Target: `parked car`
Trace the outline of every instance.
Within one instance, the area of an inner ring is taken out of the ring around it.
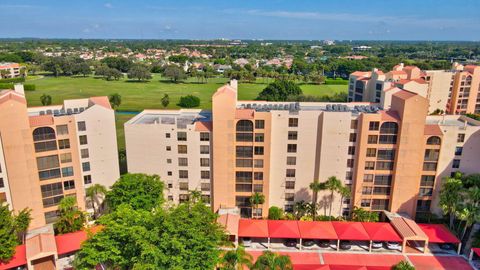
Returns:
[[[387,249],[392,250],[400,250],[400,246],[398,242],[386,242],[385,245]]]
[[[306,247],[310,247],[314,245],[315,244],[314,240],[309,239],[305,239],[302,241],[302,245]]]
[[[373,241],[372,244],[372,249],[378,249],[383,247],[383,242],[377,241]]]
[[[454,247],[450,244],[440,244],[439,247],[443,250],[452,250],[453,248]]]
[[[340,244],[340,249],[344,250],[348,250],[351,249],[351,242],[349,241],[341,241]]]
[[[251,239],[252,238],[246,237],[242,239],[242,242],[244,247],[250,247],[252,243]]]
[[[319,242],[318,240],[318,245],[323,248],[331,247],[330,246],[330,241],[328,240],[320,240]]]
[[[297,245],[297,241],[292,239],[287,239],[289,240],[285,240],[284,245],[287,247],[296,247]]]

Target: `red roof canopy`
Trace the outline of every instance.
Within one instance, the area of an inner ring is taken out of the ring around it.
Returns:
[[[448,269],[465,270],[469,270],[473,269],[467,261],[463,258],[459,256],[425,256],[419,255],[417,256],[411,255],[407,258],[411,261],[414,266],[416,270],[443,270]]]
[[[293,220],[268,220],[268,233],[270,238],[300,238],[300,233],[298,225],[298,222]]]
[[[360,222],[351,222],[337,221],[333,221],[332,224],[334,228],[339,240],[351,240],[366,241],[371,239]]]
[[[70,253],[79,250],[81,245],[87,238],[87,233],[84,231],[79,231],[75,232],[61,235],[55,236],[55,240],[57,248],[57,252],[59,256],[60,255]]]
[[[395,230],[389,223],[379,222],[362,222],[362,225],[372,241],[383,241],[402,242],[402,239]]]
[[[281,255],[285,255],[289,256],[293,265],[310,265],[308,266],[316,265],[320,265],[321,263],[320,258],[318,253],[306,252],[274,252]],[[258,251],[248,251],[248,253],[252,255],[253,259],[254,263],[260,255],[264,252]]]
[[[267,220],[242,219],[240,219],[239,222],[238,236],[241,237],[267,238],[268,238],[269,234],[269,232]]]
[[[15,253],[11,260],[7,263],[0,263],[0,270],[2,270],[14,268],[25,265],[27,264],[26,255],[26,246],[24,245],[20,245],[16,247]]]
[[[440,224],[417,224],[428,237],[430,243],[460,243],[460,240],[447,229],[444,225]]]
[[[472,251],[478,256],[480,256],[480,248],[472,248]]]
[[[324,253],[322,254],[325,264],[334,265],[345,265],[356,266],[379,267],[390,267],[405,259],[402,255],[378,254],[364,254],[342,253]]]
[[[299,230],[302,239],[317,239],[334,240],[338,239],[338,237],[333,226],[331,222],[311,221],[302,221],[298,223]]]

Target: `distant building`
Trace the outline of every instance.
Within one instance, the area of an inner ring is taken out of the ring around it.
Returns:
[[[21,69],[22,67],[17,63],[4,62],[0,62],[0,78],[14,78],[22,76]],[[25,73],[22,75],[24,76],[27,74]]]
[[[353,51],[363,51],[370,50],[371,48],[370,46],[360,45],[362,46],[357,46],[352,48]]]
[[[233,68],[229,65],[217,64],[216,63],[213,67],[215,71],[219,73],[223,73],[227,70],[229,70]]]

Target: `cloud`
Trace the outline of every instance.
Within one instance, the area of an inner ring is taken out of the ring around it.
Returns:
[[[104,7],[109,9],[113,8],[113,5],[112,4],[107,2],[107,3],[104,4]]]

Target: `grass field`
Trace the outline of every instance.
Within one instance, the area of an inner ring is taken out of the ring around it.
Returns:
[[[183,83],[172,83],[163,79],[158,75],[154,75],[152,80],[148,82],[130,82],[125,80],[115,81],[107,81],[99,78],[89,77],[45,77],[37,76],[32,80],[28,80],[28,83],[32,83],[36,85],[36,91],[26,92],[27,101],[29,106],[41,106],[40,95],[47,94],[51,96],[53,104],[60,104],[66,99],[86,98],[92,96],[107,96],[118,92],[122,97],[122,103],[118,110],[129,111],[141,111],[144,109],[158,109],[163,108],[160,101],[165,93],[169,95],[170,101],[168,108],[173,109],[180,108],[176,105],[181,96],[191,94],[199,97],[201,101],[200,107],[206,109],[211,108],[211,96],[218,88],[227,82],[227,78],[213,78],[209,79],[208,83],[197,83],[196,79],[190,79]],[[301,85],[304,94],[309,95],[322,96],[347,91],[347,85]],[[251,100],[255,99],[260,91],[264,89],[267,84],[266,80],[260,79],[255,83],[243,83],[239,84],[239,100]],[[117,132],[119,148],[124,148],[124,140],[123,123],[129,120],[133,115],[117,114]]]

